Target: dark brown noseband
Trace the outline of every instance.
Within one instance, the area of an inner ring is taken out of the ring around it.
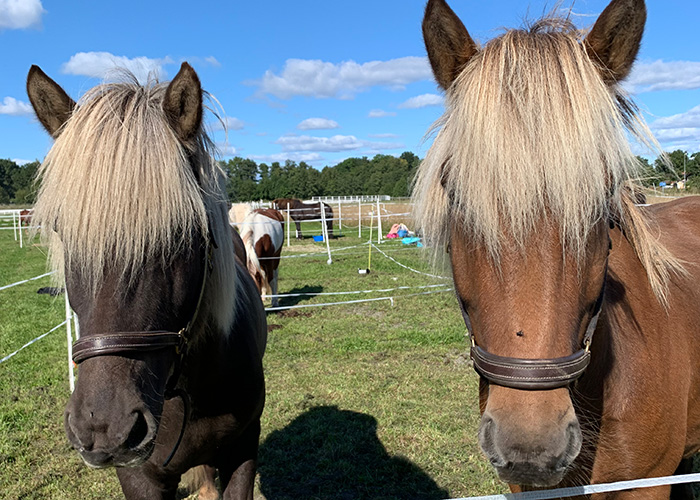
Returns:
[[[580,377],[587,367],[590,361],[590,353],[588,349],[582,349],[571,355],[566,357],[550,359],[527,359],[504,357],[489,353],[478,346],[474,345],[471,349],[470,354],[475,370],[482,376],[494,384],[518,389],[539,390],[546,390],[566,386]]]
[[[461,300],[459,301],[472,344],[470,355],[475,370],[483,377],[492,383],[510,388],[530,390],[545,390],[568,386],[582,375],[589,364],[591,358],[590,347],[602,306],[605,286],[604,285],[593,309],[593,315],[588,325],[583,341],[583,348],[569,356],[550,359],[532,359],[505,357],[493,354],[476,345],[471,329],[470,321]]]
[[[175,348],[176,357],[173,369],[166,383],[164,398],[170,399],[179,395],[183,401],[184,409],[183,422],[177,442],[162,466],[167,466],[173,457],[183,437],[189,413],[189,397],[184,390],[177,387],[193,326],[198,317],[207,282],[207,278],[213,267],[212,255],[213,249],[216,245],[213,239],[210,228],[205,251],[204,274],[196,307],[193,315],[185,327],[178,332],[160,331],[114,332],[102,333],[79,338],[73,345],[73,361],[77,364],[94,357],[106,355],[116,355],[123,356],[127,354]]]

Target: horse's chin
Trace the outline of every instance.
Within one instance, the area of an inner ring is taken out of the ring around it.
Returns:
[[[114,467],[137,467],[143,465],[151,456],[155,448],[155,439],[138,450],[129,450],[125,452],[106,453],[102,452],[91,452],[78,450],[83,462],[89,467],[93,469],[102,469]]]
[[[501,480],[509,484],[513,484],[539,488],[549,488],[557,486],[563,479],[567,469],[563,468],[552,470],[544,470],[537,467],[495,467],[496,472]]]

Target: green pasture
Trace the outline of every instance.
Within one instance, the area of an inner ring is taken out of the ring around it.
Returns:
[[[271,500],[296,499],[440,499],[506,491],[477,447],[477,377],[467,363],[464,327],[451,292],[408,297],[429,288],[356,295],[290,297],[281,299],[281,305],[298,305],[392,296],[395,302],[383,301],[298,309],[268,314],[269,342],[266,356],[267,402],[263,419],[256,498]],[[0,365],[0,499],[122,499],[114,471],[87,469],[64,437],[62,415],[68,396],[65,328],[61,328]],[[308,237],[283,250],[283,255],[312,253],[316,255],[283,260],[280,270],[280,293],[355,291],[437,284],[440,280],[409,271],[373,251],[371,275],[361,276],[356,270],[367,267],[367,244],[335,252],[332,265],[326,264],[325,245]],[[0,291],[0,359],[64,320],[64,299],[35,293],[50,280],[46,278]],[[0,231],[0,286],[45,273],[45,250],[31,243],[21,250],[8,230]],[[430,271],[422,250],[389,240],[379,247],[398,261],[419,271]],[[368,230],[358,239],[357,229],[344,228],[342,236],[330,242],[335,249],[363,244],[368,239]],[[319,225],[308,230],[320,235]],[[393,221],[384,221],[384,233]]]

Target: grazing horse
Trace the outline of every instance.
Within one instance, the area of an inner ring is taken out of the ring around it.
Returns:
[[[284,216],[278,211],[274,209],[256,209],[249,213],[241,224],[241,237],[245,245],[247,256],[247,268],[261,293],[264,301],[266,295],[272,295],[272,307],[277,307],[279,302],[276,296],[278,292],[278,268],[284,240]]]
[[[326,222],[326,226],[329,238],[333,238],[333,210],[331,206],[325,203],[320,202],[307,204],[298,199],[292,198],[279,198],[272,201],[272,206],[281,211],[285,211],[288,207],[290,212],[290,217],[294,220],[296,228],[296,239],[303,239],[300,223],[302,221],[321,220],[321,215],[320,204],[322,203],[324,207]]]
[[[141,85],[132,77],[125,83],[107,83],[93,88],[76,104],[63,89],[34,65],[29,72],[26,89],[39,121],[56,140],[38,172],[40,186],[34,220],[42,226],[42,236],[49,245],[52,263],[65,281],[71,305],[80,320],[81,338],[73,345],[73,358],[80,368],[77,384],[65,410],[65,429],[69,441],[87,465],[94,468],[114,467],[126,499],[174,499],[180,477],[186,470],[202,464],[217,468],[225,498],[252,499],[261,416],[265,397],[262,362],[266,341],[266,318],[252,278],[235,258],[223,187],[224,175],[210,155],[213,147],[202,126],[203,94],[196,72],[185,62],[172,82]]]
[[[700,446],[700,205],[698,196],[649,207],[638,207],[628,183],[637,176],[638,163],[629,146],[626,133],[656,144],[636,109],[617,84],[628,75],[639,48],[646,17],[644,0],[613,0],[586,35],[565,19],[546,18],[523,30],[511,30],[479,47],[444,0],[428,1],[422,31],[435,79],[446,93],[446,110],[434,141],[418,171],[414,194],[417,220],[438,259],[448,251],[457,297],[470,336],[473,365],[480,376],[479,402],[482,415],[478,436],[481,448],[501,478],[514,490],[608,482],[667,475],[683,469]],[[663,486],[593,496],[597,499],[668,499],[672,488]],[[683,498],[685,491],[673,490],[674,498]]]

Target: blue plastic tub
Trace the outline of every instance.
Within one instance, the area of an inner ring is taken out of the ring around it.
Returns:
[[[324,240],[324,239],[323,235],[317,235],[312,237],[315,242],[323,242]]]

